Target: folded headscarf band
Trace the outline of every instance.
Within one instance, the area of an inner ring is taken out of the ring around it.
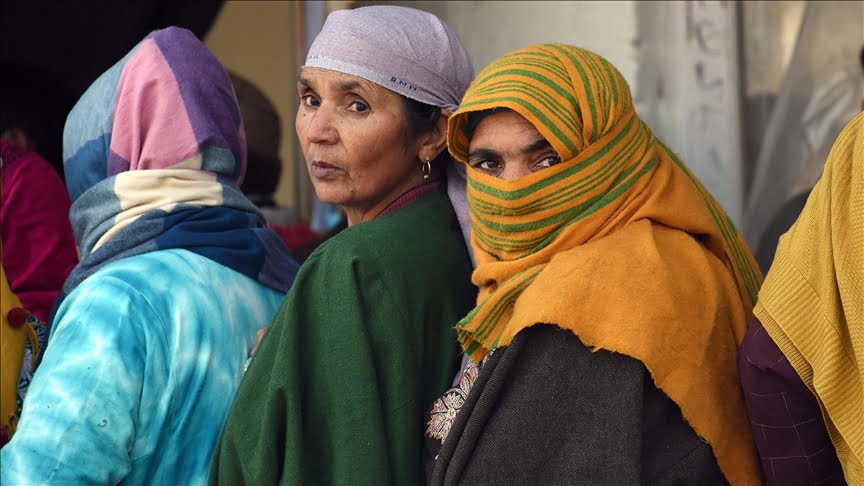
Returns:
[[[411,8],[394,6],[371,6],[355,9],[338,10],[330,14],[308,53],[305,66],[322,68],[360,77],[414,100],[446,109],[451,113],[455,112],[461,98],[474,76],[474,71],[469,58],[457,36],[446,24],[432,14]]]

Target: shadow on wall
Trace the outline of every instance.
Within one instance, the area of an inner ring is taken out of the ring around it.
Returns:
[[[2,66],[0,82],[4,128],[15,123],[25,124],[39,150],[58,170],[62,171],[62,131],[67,114],[77,100],[95,79],[123,56],[150,31],[173,25],[185,27],[203,39],[222,7],[222,0],[197,0],[193,2],[177,2],[169,0],[144,1],[124,2],[122,8],[106,2],[5,2],[0,20],[0,62]]]

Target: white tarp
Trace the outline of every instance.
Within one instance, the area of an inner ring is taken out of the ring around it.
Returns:
[[[809,191],[821,175],[822,168],[832,145],[842,128],[861,111],[864,98],[864,75],[859,54],[864,44],[864,2],[826,1],[810,1],[807,5],[794,52],[769,120],[754,171],[755,176],[747,199],[744,217],[744,235],[753,249],[763,244],[762,236],[783,205],[795,197]]]

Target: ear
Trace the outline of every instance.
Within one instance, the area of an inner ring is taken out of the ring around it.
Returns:
[[[420,160],[433,160],[444,150],[446,150],[446,144],[447,122],[450,114],[447,110],[441,109],[440,115],[434,129],[422,137],[419,153]]]

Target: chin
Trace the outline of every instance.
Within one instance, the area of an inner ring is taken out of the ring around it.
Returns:
[[[345,196],[337,188],[327,187],[327,184],[313,184],[317,198],[324,203],[335,205],[342,206],[346,200]]]

